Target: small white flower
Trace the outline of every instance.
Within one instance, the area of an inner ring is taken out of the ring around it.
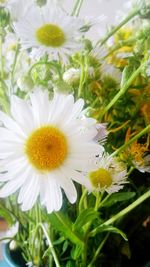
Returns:
[[[0,111],[0,120],[4,126],[0,128],[0,158],[3,166],[6,173],[0,174],[0,182],[7,182],[0,190],[0,198],[7,197],[20,189],[18,197],[18,203],[22,204],[22,210],[25,211],[31,209],[40,195],[41,204],[46,206],[48,212],[57,211],[62,207],[62,188],[71,204],[76,201],[77,195],[76,189],[72,181],[73,180],[87,187],[90,187],[90,181],[81,173],[95,169],[95,155],[101,155],[103,151],[103,147],[95,142],[94,138],[97,134],[97,130],[92,120],[84,118],[84,121],[81,118],[84,101],[80,99],[74,103],[74,99],[72,95],[62,95],[56,94],[51,102],[49,100],[48,91],[37,90],[30,94],[30,101],[28,102],[17,97],[13,96],[11,100],[11,117]]]
[[[13,251],[17,249],[17,244],[15,240],[12,240],[9,245],[9,249],[12,251]]]
[[[114,158],[108,155],[103,155],[103,157],[98,159],[98,169],[95,171],[91,172],[88,174],[93,188],[93,191],[105,191],[110,194],[118,191],[123,188],[124,184],[128,181],[126,181],[127,175],[127,171],[125,165],[116,158]]]
[[[134,164],[136,168],[137,169],[141,172],[143,173],[148,172],[150,173],[150,155],[146,155],[146,157],[145,155],[141,161],[133,161]]]
[[[14,25],[14,29],[21,41],[23,49],[33,48],[32,49],[31,57],[38,59],[46,54],[50,57],[57,59],[61,56],[66,59],[66,55],[71,54],[76,51],[77,51],[81,48],[81,44],[79,41],[79,37],[81,37],[80,29],[82,25],[80,19],[67,15],[64,11],[57,6],[53,4],[50,5],[48,0],[48,3],[40,8],[41,7],[35,6],[30,8],[23,18],[20,18]]]

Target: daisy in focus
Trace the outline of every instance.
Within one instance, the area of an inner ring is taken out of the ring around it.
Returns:
[[[95,142],[94,137],[98,134],[94,119],[92,124],[90,119],[84,117],[84,122],[83,124],[82,116],[84,101],[80,99],[74,103],[74,99],[72,95],[62,95],[56,94],[53,99],[49,102],[48,92],[38,89],[31,93],[29,102],[19,98],[16,96],[12,96],[11,103],[11,118],[0,110],[0,121],[4,124],[0,129],[0,156],[1,162],[4,167],[3,173],[0,174],[0,182],[7,182],[0,190],[0,198],[7,197],[20,189],[18,196],[18,203],[22,205],[22,210],[25,211],[31,209],[40,194],[40,200],[42,205],[46,206],[48,213],[59,210],[62,205],[62,188],[71,204],[76,201],[77,195],[76,189],[72,181],[73,180],[89,188],[90,184],[90,180],[81,173],[96,169],[95,156],[103,153],[103,147]]]
[[[47,4],[41,7],[34,5],[34,8],[31,4],[30,10],[21,18],[18,21],[14,23],[14,29],[21,41],[22,47],[26,49],[32,48],[32,54],[31,52],[32,57],[37,59],[42,57],[46,55],[50,56],[54,59],[58,59],[59,55],[65,58],[66,54],[72,54],[77,51],[81,48],[81,43],[78,41],[81,36],[80,29],[82,26],[81,20],[77,18],[68,15],[59,7],[53,3],[52,5],[48,0]]]
[[[109,194],[116,192],[123,188],[124,184],[128,181],[126,181],[127,175],[127,171],[125,165],[116,158],[110,157],[112,156],[105,154],[107,155],[103,155],[102,158],[99,159],[98,165],[98,169],[94,171],[89,173],[89,178],[93,187],[93,190],[102,192],[106,191]]]

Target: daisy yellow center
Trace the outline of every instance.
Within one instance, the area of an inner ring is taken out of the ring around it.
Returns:
[[[90,173],[89,176],[92,183],[95,188],[101,187],[102,188],[106,187],[107,188],[111,186],[112,184],[112,177],[109,171],[105,169],[101,168],[96,171]]]
[[[65,34],[63,30],[58,26],[54,24],[46,24],[44,25],[38,29],[37,29],[36,33],[36,37],[39,42],[44,45],[48,47],[59,47],[63,45],[65,41]]]
[[[44,171],[50,171],[58,167],[63,163],[67,156],[68,152],[68,146],[66,138],[62,132],[58,129],[54,127],[49,126],[45,126],[38,129],[32,133],[29,137],[26,142],[25,151],[29,160],[34,167],[39,170]]]

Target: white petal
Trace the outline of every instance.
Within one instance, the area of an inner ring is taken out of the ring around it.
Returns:
[[[70,169],[66,167],[65,169],[65,166],[62,170],[65,176],[69,179],[71,179],[82,185],[83,185],[89,190],[93,189],[92,188],[92,186],[90,181],[87,176],[88,175],[84,175],[80,172]]]
[[[25,138],[23,138],[19,135],[18,135],[11,131],[7,129],[0,127],[0,135],[1,141],[11,141],[19,143],[23,143],[24,139]]]
[[[25,160],[24,164],[23,162],[19,168],[12,168],[9,172],[1,173],[0,174],[0,182],[3,182],[14,179],[19,175],[20,175],[21,177],[24,172],[28,167],[27,163],[26,162]]]
[[[53,122],[58,125],[61,126],[62,123],[62,125],[66,124],[68,119],[69,119],[70,115],[70,114],[72,111],[73,106],[74,102],[74,99],[72,95],[69,95],[69,97],[68,95],[64,101],[63,105],[60,106],[57,113],[57,117],[56,115],[54,120],[53,118]]]
[[[53,99],[51,103],[49,116],[48,121],[50,124],[55,122],[57,117],[58,117],[58,113],[60,116],[60,110],[62,110],[64,106],[65,100],[65,96],[61,94],[55,94]]]
[[[48,186],[46,192],[46,205],[48,213],[52,213],[50,212],[55,211],[61,210],[60,209],[62,205],[62,193],[60,187],[52,177],[49,177],[48,182]]]
[[[39,178],[38,175],[35,175],[35,176],[31,178],[31,182],[27,184],[29,185],[25,187],[27,188],[26,189],[24,193],[24,199],[21,201],[23,202],[22,207],[21,206],[22,211],[26,211],[31,209],[35,203],[39,194],[40,188]]]
[[[21,167],[23,163],[23,166],[26,162],[27,166],[29,165],[25,157],[22,155],[16,153],[16,155],[12,156],[11,156],[7,159],[2,161],[2,166],[4,166],[5,171],[10,171],[10,174],[12,169],[16,169],[20,168],[20,165]]]
[[[30,132],[31,132],[34,127],[34,122],[33,117],[32,110],[28,103],[24,100],[23,100],[16,96],[12,96],[11,103],[11,111],[12,115],[17,122],[23,129],[24,132],[28,134]]]
[[[78,99],[74,105],[72,112],[72,115],[71,113],[69,120],[70,118],[70,121],[78,117],[82,110],[84,105],[84,100],[83,99],[79,99],[79,101]]]
[[[0,112],[0,120],[4,125],[5,127],[13,132],[17,133],[17,134],[22,136],[25,137],[25,133],[24,133],[16,122],[7,115],[1,111]]]
[[[13,142],[9,142],[5,143],[7,142],[1,142],[0,140],[0,151],[1,155],[3,153],[12,153],[19,152],[23,151],[23,146],[24,145],[20,144]]]
[[[30,94],[30,96],[32,107],[34,118],[36,125],[37,126],[39,127],[40,126],[47,123],[48,121],[49,111],[49,107],[50,103],[48,97],[48,92],[46,91],[43,92],[40,88],[33,92],[35,93]]]
[[[77,197],[77,192],[75,187],[72,181],[65,176],[63,172],[63,168],[61,168],[59,172],[57,169],[56,176],[57,181],[59,184],[63,189],[67,197],[70,202],[70,203],[74,203],[76,201]]]
[[[91,155],[91,158],[94,154],[95,156],[97,155],[101,155],[103,153],[104,149],[102,146],[93,142],[93,143],[91,142],[83,143],[83,141],[81,144],[79,139],[78,142],[75,142],[73,138],[71,145],[71,151],[72,153],[76,153],[82,157],[82,154],[87,154]]]
[[[18,177],[10,181],[0,189],[0,198],[8,197],[10,195],[17,191],[23,184],[28,177],[29,173],[29,169],[30,168],[26,169],[24,173]]]
[[[88,171],[92,171],[96,169],[97,169],[96,161],[93,157],[93,159],[89,159],[73,158],[68,158],[65,162],[64,164],[70,168],[78,171],[82,171],[84,172]]]

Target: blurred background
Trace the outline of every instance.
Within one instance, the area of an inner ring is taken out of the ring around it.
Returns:
[[[106,18],[102,23],[98,25],[92,30],[91,31],[89,36],[95,39],[96,40],[100,38],[105,32],[108,27],[112,24],[116,23],[118,19],[120,19],[124,12],[126,12],[126,7],[130,1],[128,0],[84,0],[84,2],[81,9],[80,16],[81,17],[91,17],[95,18],[101,15],[107,16],[106,17]],[[58,0],[63,3],[63,5],[67,11],[71,10],[73,6],[74,0]]]

